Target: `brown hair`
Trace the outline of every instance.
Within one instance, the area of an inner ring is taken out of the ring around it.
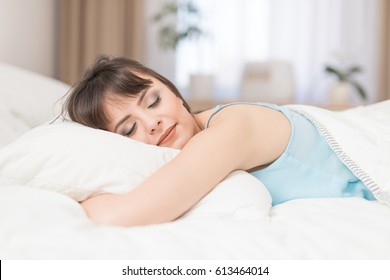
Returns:
[[[93,128],[105,129],[109,118],[104,109],[104,105],[108,93],[113,93],[119,96],[134,97],[151,85],[151,80],[139,77],[140,74],[156,78],[169,88],[172,92],[182,100],[185,108],[190,112],[190,108],[177,89],[172,82],[149,68],[134,60],[124,57],[109,57],[104,55],[98,57],[93,65],[85,71],[83,77],[71,90],[63,106],[63,113],[67,112],[71,120]]]

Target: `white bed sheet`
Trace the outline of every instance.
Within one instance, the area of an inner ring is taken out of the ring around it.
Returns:
[[[70,198],[57,193],[20,186],[0,189],[0,249],[0,259],[390,259],[390,208],[380,203],[357,198],[339,199],[306,199],[292,201],[273,207],[266,216],[238,217],[231,215],[197,215],[184,217],[174,222],[164,224],[126,228],[102,226],[95,226],[85,215],[80,205]]]
[[[176,221],[164,224],[126,228],[94,225],[88,218],[79,204],[68,196],[52,191],[28,187],[24,185],[0,186],[0,259],[7,259],[390,259],[390,207],[375,201],[368,201],[358,198],[306,199],[290,201],[271,208],[265,199],[257,207],[249,207],[237,203],[229,210],[232,196],[238,201],[243,198],[264,194],[265,189],[251,188],[249,182],[240,180],[237,174],[232,174],[233,178],[213,191],[188,213]],[[9,70],[8,66],[0,65],[0,72],[11,75],[11,81],[26,85],[38,79],[41,86],[36,87],[36,92],[21,90],[20,95],[15,95],[13,83],[5,83],[7,91],[1,90],[0,98],[3,105],[0,111],[4,116],[2,125],[13,131],[2,145],[7,144],[28,129],[52,118],[52,112],[45,112],[36,104],[30,108],[38,108],[39,114],[35,117],[28,115],[34,111],[23,110],[28,105],[18,106],[19,102],[36,100],[40,101],[39,93],[46,94],[56,88],[57,93],[45,100],[51,104],[66,91],[67,86],[32,74],[33,80],[28,72],[22,71],[20,76],[16,68]],[[356,113],[369,114],[373,117],[384,121],[383,115],[389,116],[390,104],[388,102],[365,108],[354,109]],[[23,94],[38,94],[33,98],[24,98]],[[241,195],[230,191],[241,188]],[[5,96],[12,93],[12,98]]]

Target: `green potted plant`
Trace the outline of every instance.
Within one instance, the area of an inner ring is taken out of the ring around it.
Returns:
[[[203,32],[198,25],[200,18],[200,14],[199,10],[191,0],[176,0],[178,1],[171,0],[163,3],[159,11],[153,16],[152,20],[159,25],[159,45],[164,49],[175,49],[180,42],[187,39],[199,37]],[[177,19],[180,13],[183,18],[180,25],[177,24]]]
[[[158,24],[159,45],[162,49],[169,50],[176,50],[178,45],[184,40],[197,39],[204,34],[204,32],[199,25],[201,14],[197,6],[190,0],[171,0],[163,3],[158,12],[154,15],[152,19],[154,23]],[[189,91],[192,99],[208,99],[212,97],[214,85],[214,77],[212,74],[204,73],[192,73],[189,78]],[[198,58],[198,62],[202,59],[201,54]],[[180,16],[180,22],[178,25],[178,19]]]
[[[332,75],[336,76],[338,83],[333,86],[331,90],[331,98],[332,102],[338,104],[343,103],[343,104],[347,103],[349,98],[350,98],[351,92],[355,90],[359,95],[362,100],[367,100],[367,94],[365,90],[360,83],[355,80],[354,77],[356,74],[362,72],[362,68],[358,66],[352,66],[345,69],[335,67],[330,65],[325,65],[325,72]]]

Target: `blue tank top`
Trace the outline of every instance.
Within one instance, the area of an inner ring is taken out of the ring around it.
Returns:
[[[211,118],[223,108],[236,104],[249,104],[265,106],[282,112],[290,121],[292,130],[288,145],[283,154],[266,168],[250,173],[262,182],[271,194],[272,200],[272,204],[276,205],[293,199],[308,198],[362,197],[368,200],[376,200],[371,192],[350,170],[338,157],[325,140],[312,122],[303,116],[296,112],[292,111],[285,107],[264,103],[237,102],[224,105],[217,106],[207,122],[205,127],[207,128]]]

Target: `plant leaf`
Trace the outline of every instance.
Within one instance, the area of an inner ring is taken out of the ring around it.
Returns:
[[[197,26],[200,17],[198,8],[196,6],[191,0],[176,1],[172,0],[162,5],[159,12],[154,15],[153,21],[159,23],[160,26],[159,33],[160,46],[165,49],[175,49],[179,43],[187,38],[199,36],[204,32]],[[186,20],[178,26],[177,22],[178,15]]]
[[[336,75],[339,81],[343,81],[345,80],[345,76],[342,72],[335,68],[331,66],[327,65],[325,68],[325,71],[329,73],[334,74]]]
[[[352,74],[360,72],[362,72],[362,68],[358,66],[353,66],[351,67],[347,70],[345,74],[346,78],[350,78],[348,77],[352,76]]]
[[[158,22],[162,20],[167,17],[176,15],[178,10],[178,6],[176,2],[174,1],[170,2],[167,2],[163,5],[162,6],[160,12],[159,12],[153,16],[152,20],[156,22]]]
[[[199,12],[198,8],[194,5],[192,1],[188,1],[190,2],[187,2],[186,7],[187,12],[190,14],[197,14],[195,15],[199,14]]]
[[[358,82],[354,81],[350,81],[350,82],[356,89],[362,99],[365,100],[367,99],[367,95],[364,89]]]

